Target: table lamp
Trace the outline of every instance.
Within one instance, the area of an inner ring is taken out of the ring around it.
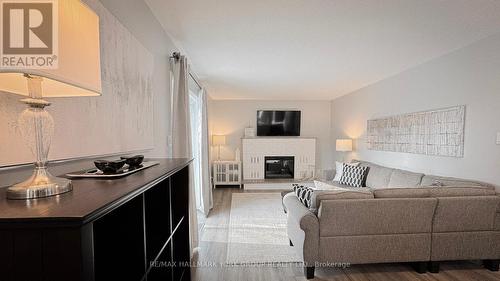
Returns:
[[[336,142],[336,151],[341,152],[351,152],[353,149],[353,144],[352,139],[337,139]],[[344,159],[343,159],[344,161],[346,160]],[[344,157],[345,159],[345,154]]]
[[[52,196],[73,190],[70,180],[53,176],[49,172],[47,168],[49,150],[54,130],[54,121],[50,114],[44,109],[52,103],[43,98],[90,96],[101,96],[100,46],[99,41],[99,18],[92,10],[78,0],[53,1],[57,4],[58,21],[57,25],[58,43],[58,65],[56,69],[15,67],[1,66],[0,71],[0,91],[26,96],[21,102],[27,105],[27,109],[22,112],[18,120],[20,132],[35,156],[35,168],[31,178],[7,188],[7,199],[28,199]]]
[[[212,138],[212,145],[217,146],[218,146],[218,160],[220,160],[220,150],[221,146],[226,144],[226,136],[224,135],[213,135]]]

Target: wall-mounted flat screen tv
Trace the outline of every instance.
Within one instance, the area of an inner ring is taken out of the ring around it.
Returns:
[[[300,136],[301,118],[301,111],[283,110],[257,110],[257,136]]]

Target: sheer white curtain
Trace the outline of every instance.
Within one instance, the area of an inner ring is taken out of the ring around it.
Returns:
[[[213,199],[211,182],[210,177],[210,157],[209,153],[210,149],[209,142],[208,114],[208,94],[206,90],[202,89],[200,98],[202,102],[201,107],[201,116],[202,120],[201,133],[202,150],[201,161],[202,172],[201,191],[202,205],[201,203],[202,211],[206,217],[209,213],[209,212],[213,207]]]
[[[193,164],[192,164],[194,176],[194,186],[196,201],[196,206],[198,210],[202,210],[201,185],[202,176],[201,157],[202,153],[201,136],[201,104],[200,95],[201,89],[194,81],[190,76],[189,85],[190,115],[191,133],[191,141],[193,157]]]
[[[189,92],[188,88],[189,72],[187,60],[185,56],[180,56],[179,59],[171,59],[172,90],[171,93],[171,126],[172,130],[171,134],[172,138],[171,146],[172,150],[172,157],[182,157],[192,158],[193,156],[191,149],[191,130],[190,123],[189,100]],[[198,245],[198,229],[197,220],[196,201],[193,178],[194,180],[193,168],[191,164],[190,171],[189,198],[189,213],[190,235],[190,240],[191,256]]]
[[[207,102],[207,96],[206,92],[196,81],[192,73],[189,81],[190,109],[191,132],[192,142],[192,150],[194,159],[193,163],[194,179],[197,208],[207,217],[212,206],[212,190],[210,180],[209,151]]]

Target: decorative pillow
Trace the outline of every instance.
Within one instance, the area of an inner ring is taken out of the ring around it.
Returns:
[[[308,208],[311,206],[311,201],[312,195],[314,191],[313,188],[297,184],[293,184],[293,189],[296,195],[301,203]]]
[[[358,167],[346,164],[343,167],[343,172],[342,176],[340,180],[340,184],[343,184],[354,187],[362,187],[363,185],[363,181],[366,174],[368,168],[366,167]]]
[[[322,181],[314,180],[314,189],[315,191],[320,190],[340,190],[349,191],[350,189],[339,186],[334,185],[323,182]]]
[[[340,181],[342,177],[343,171],[343,166],[346,165],[355,166],[355,167],[359,166],[360,163],[359,162],[349,163],[344,163],[336,161],[336,173],[334,179],[332,180],[336,182],[340,182]]]

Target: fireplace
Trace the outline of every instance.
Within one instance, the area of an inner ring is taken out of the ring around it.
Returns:
[[[294,156],[265,156],[265,179],[294,179]]]

